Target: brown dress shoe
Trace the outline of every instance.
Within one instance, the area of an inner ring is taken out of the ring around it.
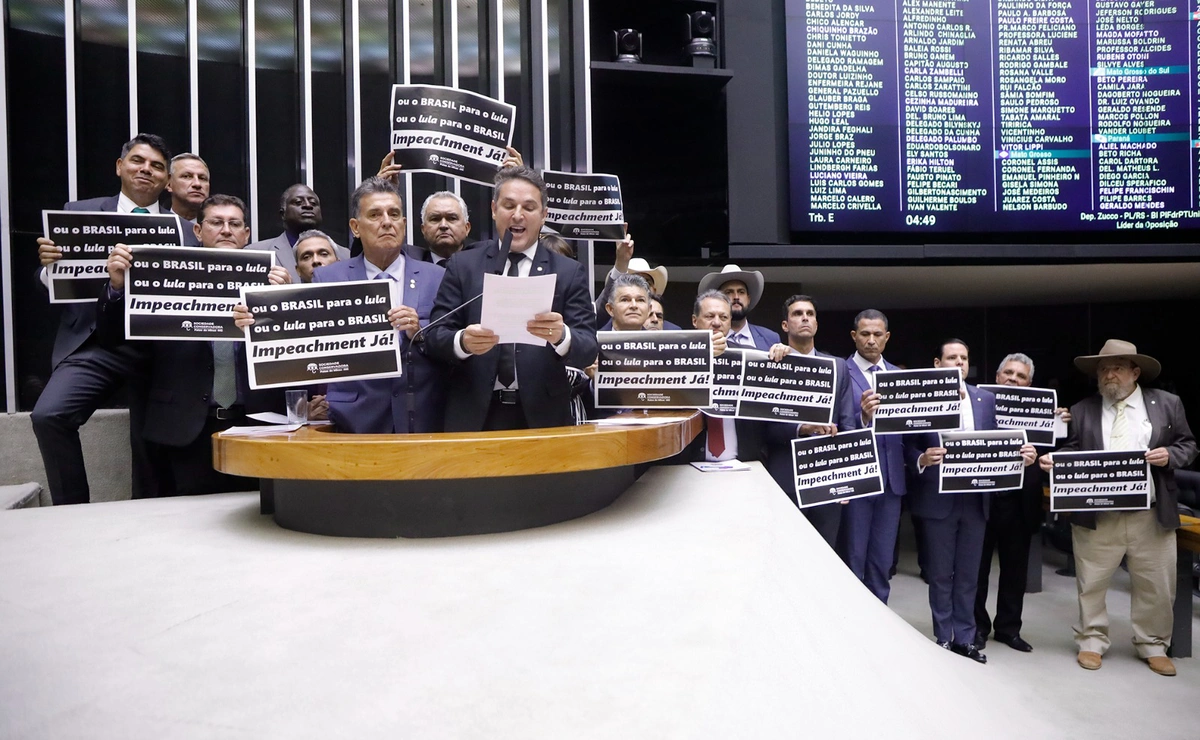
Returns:
[[[1176,676],[1176,669],[1171,659],[1165,656],[1155,656],[1147,659],[1147,663],[1152,671],[1160,675],[1167,676]]]
[[[1088,651],[1080,651],[1077,657],[1077,661],[1080,666],[1088,670],[1097,670],[1101,667],[1102,657],[1099,653]]]

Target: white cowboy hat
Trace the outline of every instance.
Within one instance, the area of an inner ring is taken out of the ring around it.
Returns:
[[[648,262],[642,258],[635,257],[630,259],[627,273],[640,275],[650,280],[652,292],[660,296],[664,294],[668,283],[668,271],[663,265],[652,269]]]
[[[764,288],[764,279],[762,273],[758,271],[745,271],[735,264],[730,264],[723,267],[719,273],[708,273],[700,281],[698,287],[698,294],[711,289],[719,289],[725,284],[732,281],[739,281],[745,284],[750,296],[750,303],[746,308],[747,313],[753,309],[761,299]]]
[[[1126,341],[1114,339],[1110,339],[1105,342],[1098,355],[1079,356],[1075,358],[1074,363],[1076,367],[1085,373],[1090,375],[1094,374],[1097,366],[1102,359],[1111,358],[1122,358],[1130,360],[1141,369],[1140,380],[1145,381],[1151,381],[1161,373],[1161,364],[1155,359],[1147,355],[1139,354],[1135,345]]]

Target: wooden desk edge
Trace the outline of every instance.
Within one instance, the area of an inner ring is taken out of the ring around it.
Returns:
[[[272,479],[325,480],[426,480],[503,477],[600,470],[662,460],[681,452],[702,429],[702,414],[694,410],[683,420],[650,426],[599,426],[595,424],[505,432],[459,433],[416,435],[360,435],[335,433],[307,427],[292,433],[255,437],[213,436],[213,467],[229,474]],[[649,416],[680,416],[688,411],[659,411]]]

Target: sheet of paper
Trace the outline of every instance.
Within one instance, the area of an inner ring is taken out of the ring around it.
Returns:
[[[546,337],[536,337],[527,331],[527,325],[537,314],[551,312],[556,281],[556,275],[519,277],[485,274],[480,324],[498,335],[500,343],[519,343],[541,346],[546,344]]]
[[[1068,437],[1068,426],[1061,414],[1056,414],[1054,421],[1054,436],[1056,439]]]
[[[300,429],[304,425],[298,424],[282,425],[252,426],[236,426],[220,432],[221,436],[262,436],[294,432]]]
[[[735,459],[733,460],[718,462],[694,462],[690,463],[693,467],[702,472],[734,472],[747,471],[751,468],[749,465]]]
[[[631,415],[620,415],[608,418],[595,420],[596,426],[624,426],[631,425],[635,426],[654,425],[686,421],[690,416],[673,416],[669,417],[663,416],[655,416],[651,417]]]
[[[280,425],[288,425],[287,415],[274,412],[260,412],[262,413],[247,414],[247,418],[249,418],[269,424]],[[327,420],[309,420],[306,425],[313,426],[318,426],[331,423]]]

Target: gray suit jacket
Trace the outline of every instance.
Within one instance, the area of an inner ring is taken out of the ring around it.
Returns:
[[[1170,456],[1166,467],[1150,466],[1151,476],[1155,486],[1157,519],[1162,528],[1173,529],[1181,526],[1177,507],[1179,492],[1174,471],[1189,465],[1197,456],[1197,446],[1185,416],[1183,405],[1178,396],[1158,389],[1142,388],[1147,414],[1152,426],[1152,433],[1148,448],[1166,447]],[[1071,406],[1071,420],[1066,441],[1057,449],[1063,451],[1087,451],[1104,449],[1101,424],[1102,402],[1100,395],[1096,394]],[[1072,523],[1091,529],[1095,529],[1095,513],[1074,513],[1069,515]]]
[[[272,239],[251,243],[246,248],[267,251],[273,251],[276,256],[276,264],[285,268],[289,273],[293,282],[298,285],[301,281],[296,268],[296,262],[294,248],[289,242],[285,231]],[[350,251],[334,242],[334,248],[339,260],[350,260]]]

